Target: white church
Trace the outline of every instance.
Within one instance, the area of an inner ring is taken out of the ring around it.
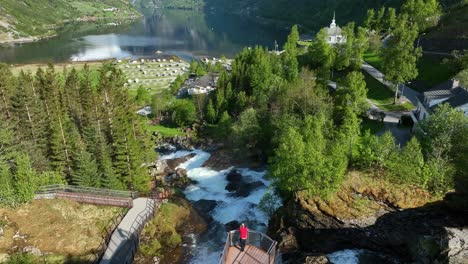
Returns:
[[[325,28],[327,29],[328,37],[327,42],[332,45],[335,45],[341,43],[346,43],[346,36],[345,38],[342,34],[342,29],[338,26],[337,25],[335,21],[335,13],[334,13],[332,22],[329,27]]]

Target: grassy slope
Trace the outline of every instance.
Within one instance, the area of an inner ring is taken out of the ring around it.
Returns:
[[[3,227],[5,233],[0,240],[0,254],[11,253],[16,245],[19,250],[29,245],[33,246],[44,252],[50,253],[39,263],[62,263],[64,259],[71,258],[84,261],[93,259],[94,257],[92,252],[99,247],[106,227],[110,227],[113,218],[115,218],[122,209],[114,207],[102,207],[80,204],[72,201],[60,200],[36,200],[29,204],[23,205],[17,208],[0,208],[0,227]],[[25,235],[27,239],[13,239],[13,236],[18,232],[21,236]]]
[[[194,8],[198,9],[202,6],[208,9],[212,8],[228,12],[239,13],[247,13],[273,19],[287,21],[299,24],[304,25],[315,30],[318,27],[322,27],[330,23],[334,11],[336,11],[337,21],[341,26],[350,21],[356,21],[360,22],[363,18],[368,8],[376,8],[383,5],[390,6],[399,6],[402,0],[331,0],[329,1],[315,0],[221,0],[162,0],[162,6],[170,8]],[[139,0],[143,2],[148,0]]]
[[[16,37],[22,37],[46,35],[50,35],[54,33],[54,28],[58,25],[62,24],[64,20],[71,20],[84,17],[93,17],[115,19],[120,19],[137,14],[137,11],[125,0],[55,0],[20,0],[16,1],[6,0],[0,0],[0,20],[7,23],[17,32]],[[103,12],[104,8],[116,7],[120,9],[119,12]],[[6,31],[4,27],[0,26],[0,29],[4,32]]]

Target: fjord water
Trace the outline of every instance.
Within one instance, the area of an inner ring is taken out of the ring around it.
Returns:
[[[80,61],[86,61],[113,58],[142,57],[153,56],[158,50],[171,55],[177,55],[187,59],[197,56],[233,56],[246,46],[263,45],[273,50],[275,41],[282,45],[288,33],[288,29],[273,23],[267,23],[241,16],[222,13],[181,10],[143,10],[145,16],[129,24],[115,26],[92,23],[84,23],[68,25],[61,30],[57,37],[37,42],[5,47],[0,47],[0,61],[11,63],[49,62]]]

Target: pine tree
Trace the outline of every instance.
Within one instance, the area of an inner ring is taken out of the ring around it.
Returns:
[[[100,173],[99,175],[96,161],[92,157],[90,153],[86,151],[83,151],[77,155],[75,160],[73,170],[71,174],[73,184],[81,186],[94,187],[100,187]]]
[[[13,93],[14,82],[14,78],[12,78],[12,74],[9,66],[5,64],[1,63],[0,64],[0,114],[5,115],[8,119],[12,117],[11,114],[11,104],[10,99]]]
[[[298,53],[297,50],[297,43],[299,39],[298,25],[294,25],[291,29],[291,31],[284,46],[285,51],[282,55],[283,63],[285,71],[284,75],[287,80],[292,81],[296,80],[298,75],[298,68],[299,66],[297,58]]]
[[[366,17],[363,23],[363,26],[368,29],[370,30],[374,29],[375,25],[375,13],[374,9],[368,9],[367,12]]]
[[[32,169],[29,157],[23,153],[16,153],[14,160],[14,166],[12,170],[12,181],[15,192],[16,200],[20,202],[28,202],[32,200],[34,196],[36,189],[36,179],[37,175]]]
[[[214,124],[216,121],[216,117],[217,115],[212,102],[211,98],[210,98],[207,105],[206,110],[206,117],[207,121],[211,124]]]
[[[346,43],[342,43],[337,45],[336,48],[336,52],[337,52],[335,61],[334,66],[337,70],[342,70],[350,66],[352,58],[353,58],[353,52],[355,44],[354,41],[355,37],[354,30],[354,22],[350,22],[352,23],[348,23],[345,27],[343,27],[344,36],[346,39]]]
[[[35,169],[39,172],[49,170],[49,164],[46,156],[47,148],[47,117],[44,111],[44,106],[36,91],[36,83],[31,75],[20,72],[18,79],[16,88],[12,99],[13,110],[12,108],[13,118],[16,126],[21,128],[21,133],[17,133],[16,136],[18,142],[21,149],[28,154]]]

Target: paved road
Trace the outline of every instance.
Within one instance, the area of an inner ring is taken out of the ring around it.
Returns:
[[[135,227],[146,224],[142,222],[136,222],[139,215],[142,211],[145,216],[152,213],[150,209],[147,206],[147,202],[155,206],[154,200],[147,198],[138,198],[133,201],[133,206],[127,213],[112,235],[107,249],[100,263],[101,264],[119,263],[121,261],[112,259],[122,248],[128,240],[132,235],[139,235],[135,233]]]
[[[401,145],[403,145],[412,138],[412,134],[409,128],[400,127],[398,124],[401,117],[406,112],[391,112],[385,111],[384,126],[385,124],[385,131],[390,131],[395,138],[395,140]],[[384,79],[384,74],[375,68],[371,65],[363,61],[362,69],[364,70],[377,80],[394,91],[395,85],[389,82]],[[417,96],[421,94],[420,93],[404,85],[400,85],[400,90],[403,94],[413,105],[417,106],[418,102]],[[373,104],[369,101],[371,104],[372,108],[379,108]]]
[[[362,67],[363,71],[364,70],[377,80],[386,86],[393,90],[395,89],[395,85],[390,82],[386,81],[384,78],[384,74],[377,69],[375,68],[371,65],[364,61]],[[403,91],[403,96],[405,96],[413,105],[417,106],[418,102],[417,96],[421,94],[420,93],[407,86],[403,84],[401,84],[400,89],[400,91]]]

